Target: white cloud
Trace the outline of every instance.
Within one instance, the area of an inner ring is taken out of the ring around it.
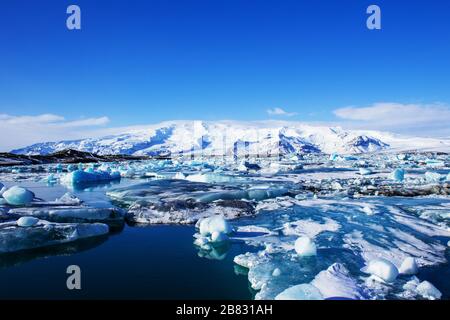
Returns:
[[[12,149],[29,145],[35,143],[49,141],[69,140],[89,137],[93,128],[98,128],[108,123],[109,117],[87,118],[69,121],[59,115],[50,114],[15,116],[16,115],[0,114],[0,151],[9,151]]]
[[[0,123],[16,124],[43,123],[50,123],[64,121],[64,117],[52,114],[45,114],[34,116],[15,116],[4,114],[0,114]]]
[[[450,135],[450,106],[443,104],[412,104],[390,103],[377,103],[366,107],[347,107],[334,110],[334,113],[337,117],[347,121],[345,124],[354,127],[383,130],[387,130],[404,133],[413,133],[417,135],[425,134],[426,135]]]
[[[286,111],[281,108],[275,107],[277,108],[267,109],[267,113],[270,115],[275,116],[286,116],[291,117],[289,116],[294,116],[298,113],[290,113]]]

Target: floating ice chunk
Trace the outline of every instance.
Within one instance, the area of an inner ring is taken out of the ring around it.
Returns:
[[[350,275],[348,270],[343,264],[335,263],[326,270],[320,272],[314,279],[311,283],[314,286],[319,289],[324,298],[337,298],[360,299],[364,299],[365,295],[354,279]]]
[[[428,167],[433,167],[431,168],[440,167],[444,167],[445,165],[444,161],[439,160],[435,159],[427,159],[425,162]]]
[[[391,179],[392,179],[398,182],[403,182],[404,180],[404,173],[405,175],[404,169],[400,169],[396,168],[391,174]]]
[[[62,196],[61,197],[56,199],[55,202],[55,203],[59,203],[69,205],[80,205],[83,201],[72,194],[67,192]]]
[[[304,236],[298,238],[295,243],[295,251],[301,256],[315,256],[317,253],[317,249],[315,243],[308,237]]]
[[[336,153],[332,153],[329,157],[329,160],[333,161],[337,161],[340,160],[340,156]]]
[[[34,193],[25,188],[17,186],[13,186],[5,191],[2,196],[6,201],[8,204],[18,206],[22,206],[30,204],[34,198]]]
[[[362,211],[366,214],[370,216],[370,215],[374,215],[375,214],[373,210],[370,206],[364,206],[362,209]]]
[[[17,225],[20,227],[30,227],[36,225],[39,221],[40,220],[34,217],[22,217],[17,220]]]
[[[4,186],[0,181],[0,189],[1,191],[4,187]]]
[[[425,178],[428,183],[439,183],[441,179],[441,175],[437,173],[428,171],[428,172],[425,173]]]
[[[385,282],[394,282],[397,277],[399,272],[396,266],[389,261],[381,258],[375,259],[370,261],[367,267],[363,268],[362,271],[370,274],[378,280]]]
[[[408,159],[408,155],[406,154],[398,154],[397,157],[397,159],[403,161],[403,160],[407,160]]]
[[[276,174],[281,171],[281,167],[280,163],[276,162],[272,162],[267,166],[262,168],[260,171],[263,174]]]
[[[48,182],[46,183],[53,184],[57,182],[57,178],[55,177],[53,173],[51,173],[47,178],[46,180]]]
[[[314,286],[310,284],[299,284],[301,285],[296,285],[289,288],[285,290],[276,296],[274,300],[322,300],[324,299],[320,291]]]
[[[442,296],[442,294],[434,285],[427,281],[423,281],[417,286],[416,290],[418,294],[427,299],[432,300],[440,299]]]
[[[119,169],[119,174],[121,177],[125,177],[129,178],[134,176],[136,173],[135,169],[131,168],[123,168]]]
[[[420,283],[419,279],[415,276],[413,276],[410,280],[405,283],[402,288],[407,291],[414,292],[415,292],[417,287]]]
[[[0,253],[4,253],[30,249],[72,242],[80,239],[104,235],[110,231],[107,225],[98,223],[92,224],[72,224],[52,223],[40,220],[34,225],[26,228],[17,226],[16,221],[10,222],[0,223]]]
[[[77,170],[77,166],[76,166],[73,164],[69,164],[67,167],[67,171],[70,172]]]
[[[115,223],[113,222],[121,223],[124,219],[124,214],[121,209],[111,208],[100,208],[72,206],[56,205],[58,206],[38,207],[16,208],[9,210],[9,214],[20,216],[30,216],[38,218],[42,220],[46,220],[54,222],[100,222]]]
[[[417,263],[415,259],[411,257],[407,257],[403,262],[400,267],[399,269],[399,273],[402,274],[409,275],[413,275],[418,273],[418,267]]]
[[[338,182],[337,181],[333,182],[331,186],[333,190],[342,190],[344,189],[342,185]]]
[[[93,171],[89,172],[80,170],[78,170],[68,173],[62,178],[62,182],[69,185],[74,185],[86,183],[91,183],[107,181],[118,180],[121,178],[120,173],[116,172],[110,173],[103,171]]]
[[[214,232],[226,234],[225,235],[232,233],[233,230],[229,223],[221,216],[217,215],[215,216],[209,217],[201,220],[198,225],[199,227],[200,234],[204,236],[208,236],[213,234]]]
[[[279,268],[275,268],[272,273],[272,276],[277,277],[281,275],[281,270]]]
[[[173,179],[178,179],[182,180],[186,179],[187,176],[181,172],[177,172],[174,176]]]
[[[446,177],[446,181],[450,181],[450,172],[449,172]],[[0,189],[1,189],[1,188],[0,187]]]
[[[367,168],[360,168],[359,170],[359,174],[362,175],[370,175],[372,174],[372,170],[371,170]]]

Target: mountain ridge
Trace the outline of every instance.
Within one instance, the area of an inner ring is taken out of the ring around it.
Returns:
[[[324,126],[282,121],[261,121],[250,122],[225,120],[221,121],[186,121],[178,120],[164,122],[135,129],[128,129],[123,132],[100,137],[63,141],[37,143],[23,148],[12,150],[10,153],[30,155],[40,154],[44,155],[68,149],[90,152],[101,155],[118,154],[141,156],[147,155],[152,156],[182,154],[238,155],[245,154],[260,154],[264,156],[268,155],[294,153],[334,153],[351,154],[371,152],[413,150],[439,151],[450,152],[450,139],[423,138],[402,136],[386,132],[367,130],[347,130],[337,126]]]

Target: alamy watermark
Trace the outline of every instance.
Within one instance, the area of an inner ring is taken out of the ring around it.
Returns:
[[[70,30],[81,30],[81,8],[77,5],[72,4],[67,7],[66,13],[69,15],[66,20],[66,27]],[[366,25],[369,30],[381,30],[381,8],[377,5],[371,5],[367,8],[366,12],[369,16],[366,21]]]
[[[66,283],[67,289],[72,290],[81,290],[81,268],[77,265],[71,265],[67,267],[66,272],[69,276],[66,281]]]

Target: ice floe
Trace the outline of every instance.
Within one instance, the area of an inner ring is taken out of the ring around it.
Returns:
[[[0,253],[6,253],[42,247],[68,243],[81,239],[105,235],[109,232],[108,226],[104,224],[70,224],[52,223],[40,219],[37,223],[31,224],[27,223],[25,227],[18,225],[17,221],[0,223]]]

